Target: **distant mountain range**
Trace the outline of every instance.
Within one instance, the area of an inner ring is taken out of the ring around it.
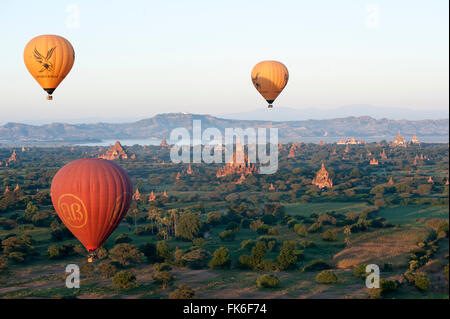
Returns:
[[[357,117],[368,116],[377,119],[389,118],[395,120],[408,120],[415,121],[427,119],[445,119],[449,118],[449,110],[443,110],[432,109],[424,110],[415,110],[393,107],[384,107],[365,104],[360,104],[356,105],[348,105],[332,109],[306,108],[299,109],[295,108],[281,107],[274,106],[274,109],[262,108],[246,112],[222,114],[220,117],[228,119],[251,120],[286,121],[316,119],[326,119],[343,118],[353,116]]]
[[[449,129],[449,119],[412,121],[406,120],[375,119],[368,116],[338,118],[325,120],[276,121],[250,120],[237,120],[227,119],[206,115],[179,113],[168,113],[157,115],[151,118],[129,123],[121,123],[71,124],[59,123],[45,124],[40,126],[16,123],[8,123],[0,127],[0,143],[7,144],[67,143],[93,142],[116,139],[121,140],[132,139],[169,138],[171,130],[178,127],[186,128],[191,131],[193,120],[202,120],[202,130],[211,127],[217,128],[223,132],[225,128],[244,128],[275,127],[279,129],[279,139],[284,142],[291,141],[308,141],[308,138],[320,138],[326,141],[330,138],[345,138],[352,137],[373,140],[389,139],[400,131],[404,137],[409,138],[415,133],[421,139],[448,141]]]

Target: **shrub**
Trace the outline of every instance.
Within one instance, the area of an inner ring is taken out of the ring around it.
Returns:
[[[185,286],[179,286],[176,290],[169,294],[169,299],[193,299],[195,295],[195,291],[189,287]]]
[[[328,241],[336,241],[337,237],[337,233],[336,232],[331,230],[328,230],[323,233],[323,240]]]
[[[315,233],[320,231],[321,229],[321,225],[318,223],[314,223],[309,227],[308,231],[312,233]]]
[[[213,255],[213,257],[209,263],[209,267],[213,269],[213,268],[226,267],[230,265],[230,256],[229,251],[228,249],[224,247],[219,247],[221,248],[216,249]]]
[[[80,268],[80,270],[81,274],[85,275],[89,275],[94,273],[95,271],[95,267],[93,263],[83,263]]]
[[[155,263],[154,266],[154,270],[159,272],[160,271],[168,271],[172,270],[172,267],[167,263]]]
[[[52,245],[48,247],[47,252],[49,258],[52,259],[59,259],[64,257],[64,249],[62,246],[56,245]]]
[[[424,273],[416,273],[414,277],[414,283],[415,287],[421,291],[427,291],[429,288],[430,284],[430,280],[426,274]]]
[[[366,278],[368,274],[367,275],[366,270],[367,264],[361,264],[359,265],[354,267],[353,270],[353,274],[354,276],[359,278],[364,279]]]
[[[303,271],[310,271],[323,270],[330,269],[331,267],[328,263],[322,260],[315,260],[308,264],[309,265],[304,266]]]
[[[210,255],[205,249],[198,248],[184,254],[181,259],[186,266],[193,269],[198,269],[202,268],[206,266],[206,262]]]
[[[222,223],[222,217],[223,217],[221,212],[211,212],[207,214],[207,221],[206,221],[209,225],[214,226],[218,225],[218,224]]]
[[[111,260],[119,262],[123,266],[127,266],[141,263],[143,255],[135,246],[127,243],[122,243],[115,246],[110,251],[110,256]]]
[[[294,227],[294,232],[298,235],[302,237],[306,237],[308,235],[308,231],[306,226],[302,224],[296,224]]]
[[[162,261],[171,262],[173,258],[173,255],[171,247],[169,246],[167,242],[163,241],[159,241],[156,245],[156,251],[157,259],[158,261]]]
[[[173,275],[170,272],[166,271],[158,271],[154,272],[152,277],[156,284],[160,284],[164,290],[165,289],[166,289],[173,279]]]
[[[264,274],[266,275],[262,275],[257,278],[257,284],[258,288],[273,288],[279,286],[280,282],[280,281],[276,276],[272,275]]]
[[[192,241],[194,246],[201,247],[206,245],[207,243],[207,241],[205,239],[201,238],[196,238]]]
[[[316,282],[321,283],[328,283],[326,284],[332,283],[336,283],[338,279],[335,273],[331,271],[327,270],[323,270],[325,271],[321,271],[315,278]]]
[[[296,253],[296,243],[293,241],[284,241],[282,247],[281,247],[279,256],[277,258],[278,263],[281,270],[283,270],[293,268],[296,266],[296,262],[298,261],[298,257]]]
[[[249,240],[245,240],[241,242],[241,250],[251,250],[254,246],[256,243],[257,242],[251,239],[247,239]]]
[[[113,283],[115,289],[124,289],[124,290],[133,288],[137,286],[136,278],[135,275],[130,272],[126,271],[119,271],[114,275],[112,279]]]
[[[101,262],[98,267],[100,272],[104,278],[110,278],[116,274],[118,270],[118,269],[115,265],[108,262]]]
[[[219,237],[222,241],[229,242],[233,241],[235,239],[236,233],[234,231],[230,230],[225,230],[219,234]]]

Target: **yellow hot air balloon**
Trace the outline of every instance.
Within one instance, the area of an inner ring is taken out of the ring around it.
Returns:
[[[60,36],[54,35],[40,35],[29,41],[24,50],[24,61],[28,70],[40,85],[48,94],[47,99],[52,101],[52,93],[64,79],[70,71],[73,65],[75,57],[74,49],[68,40]]]
[[[272,104],[285,87],[287,83],[289,78],[289,74],[287,69],[285,65],[280,62],[276,61],[262,61],[255,65],[251,73],[252,82],[255,87],[264,98],[269,103],[268,107],[271,108],[274,106]]]

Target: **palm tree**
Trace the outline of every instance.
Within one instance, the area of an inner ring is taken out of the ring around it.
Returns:
[[[348,226],[347,225],[344,229],[344,234],[346,235],[345,242],[345,243],[348,248],[351,244],[350,236],[351,234],[351,228]]]

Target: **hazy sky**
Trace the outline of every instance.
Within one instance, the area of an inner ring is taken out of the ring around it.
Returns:
[[[266,103],[253,87],[250,78],[250,70],[259,60],[272,59],[282,61],[290,71],[289,83],[277,100],[276,105],[295,108],[317,107],[326,109],[351,104],[369,104],[417,109],[446,109],[449,103],[449,39],[449,0],[342,1],[259,0],[119,1],[38,1],[0,0],[0,97],[0,124],[10,121],[30,122],[90,118],[142,118],[165,112],[183,112],[221,114],[265,108]],[[23,62],[23,48],[30,39],[41,34],[56,34],[66,37],[74,47],[77,56],[72,71],[54,93],[54,101],[45,101],[45,93],[27,71]]]

